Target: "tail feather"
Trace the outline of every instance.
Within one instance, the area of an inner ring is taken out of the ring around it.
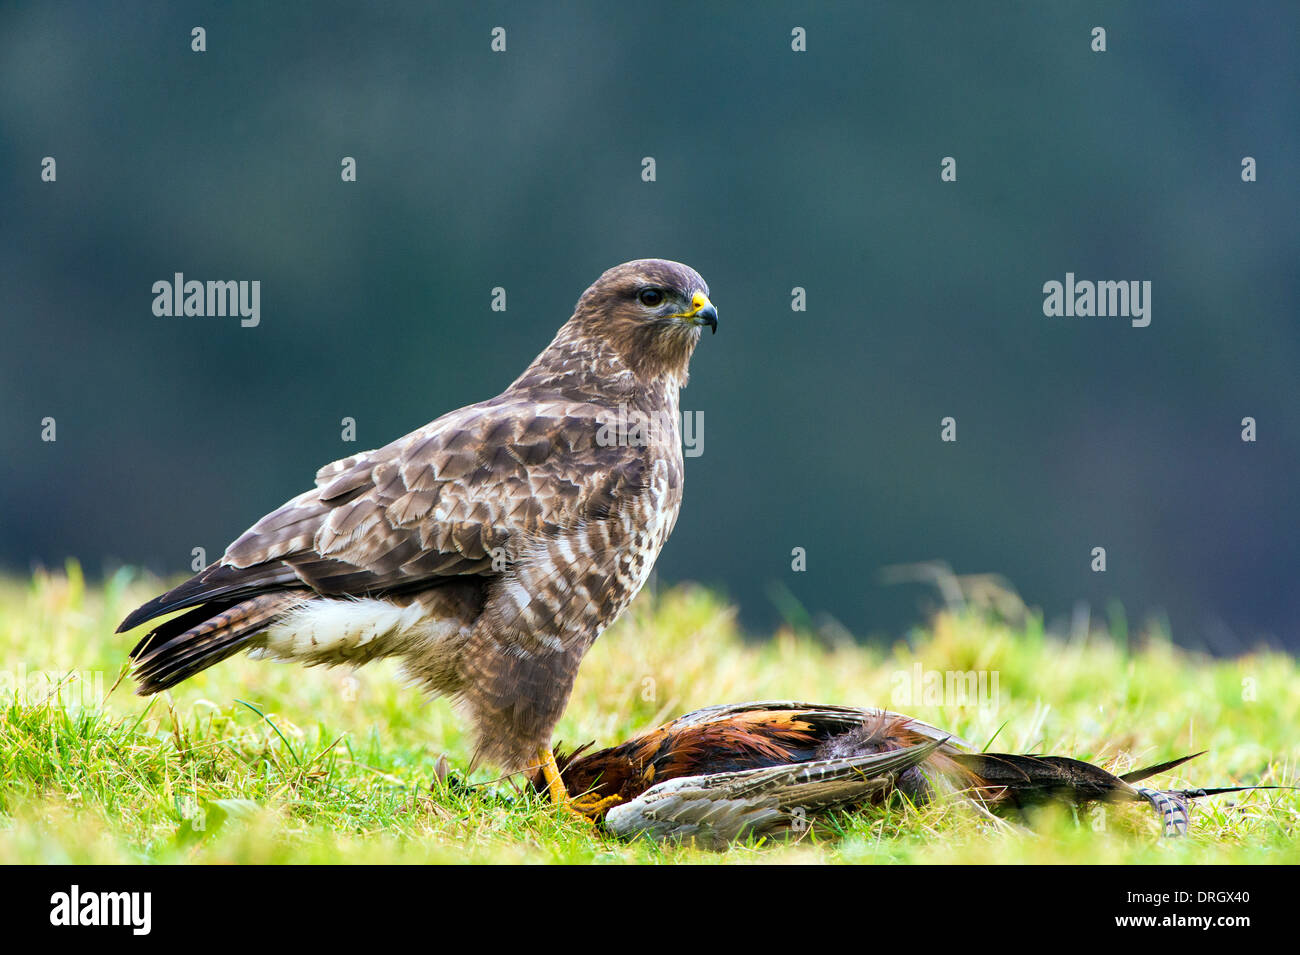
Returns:
[[[967,754],[954,754],[951,759],[973,776],[975,785],[990,803],[1008,803],[1018,807],[1055,799],[1080,803],[1092,800],[1120,800],[1133,801],[1142,797],[1127,781],[1091,764],[1067,757],[1051,756],[1031,756],[993,753]]]
[[[1160,790],[1131,784],[1177,767],[1200,755],[1203,751],[1115,776],[1094,765],[1065,757],[998,754],[956,754],[950,758],[972,775],[974,784],[991,804],[1009,804],[1018,807],[1052,799],[1080,803],[1092,800],[1113,801],[1148,801],[1161,820],[1164,837],[1184,836],[1189,828],[1191,802],[1200,797],[1261,789],[1287,789],[1296,787],[1276,786],[1242,786],[1202,789]]]
[[[137,694],[149,695],[171,687],[239,651],[279,616],[308,599],[303,593],[281,592],[260,595],[238,603],[209,603],[162,624],[145,636],[130,653],[135,664],[133,675],[138,682]]]
[[[213,563],[190,579],[139,607],[123,620],[115,632],[124,633],[154,618],[175,610],[216,602],[231,606],[242,600],[262,593],[302,582],[287,564],[277,563],[258,565],[248,568],[239,568],[219,563]]]
[[[1118,777],[1125,782],[1132,783],[1144,780],[1150,777],[1170,770],[1204,754],[1209,751],[1202,751],[1184,756],[1176,759],[1135,770]]]
[[[1294,790],[1300,787],[1280,785],[1248,785],[1242,786],[1207,788],[1200,788],[1180,790],[1170,790],[1165,792],[1189,799],[1193,799],[1229,793],[1244,792],[1259,790]]]

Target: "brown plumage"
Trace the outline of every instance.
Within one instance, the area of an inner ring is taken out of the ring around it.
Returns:
[[[586,291],[550,345],[501,395],[450,413],[378,450],[356,454],[319,469],[314,487],[259,520],[204,571],[128,615],[119,633],[174,610],[195,608],[155,626],[131,652],[142,695],[165,689],[241,649],[307,664],[360,664],[381,656],[400,656],[407,672],[432,694],[451,695],[467,714],[477,734],[477,754],[509,770],[550,763],[549,740],[587,648],[639,591],[676,520],[684,486],[677,399],[703,326],[717,327],[705,280],[684,264],[640,259],[611,269]],[[620,433],[619,422],[650,425]]]
[[[923,722],[889,711],[789,702],[758,702],[717,706],[695,711],[608,749],[587,753],[588,746],[558,758],[562,777],[570,792],[586,793],[615,805],[605,813],[605,826],[620,836],[693,841],[702,847],[719,848],[746,836],[778,833],[799,827],[811,813],[880,802],[896,791],[919,803],[941,792],[961,792],[997,812],[1054,800],[1068,803],[1146,801],[1158,811],[1166,836],[1186,833],[1191,798],[1263,787],[1161,791],[1133,785],[1194,758],[1187,756],[1117,776],[1091,764],[1067,757],[966,752],[963,741]]]

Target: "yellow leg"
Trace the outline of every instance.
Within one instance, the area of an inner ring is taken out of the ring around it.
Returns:
[[[565,786],[553,752],[548,746],[537,752],[549,797],[556,805],[582,816],[593,822],[609,807],[622,801],[620,796],[614,795],[602,798],[593,793],[589,793],[576,797],[570,797]]]
[[[557,804],[567,803],[568,799],[568,794],[552,750],[548,747],[544,747],[538,752],[538,756],[550,799]]]

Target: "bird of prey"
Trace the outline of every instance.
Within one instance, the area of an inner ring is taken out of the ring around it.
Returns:
[[[588,288],[549,346],[499,396],[446,414],[381,448],[347,457],[319,469],[313,487],[262,518],[197,575],[130,613],[118,633],[175,610],[187,611],[154,626],[131,652],[140,695],[164,690],[242,649],[302,664],[360,664],[382,657],[400,657],[405,672],[431,694],[451,697],[475,729],[476,756],[510,771],[540,767],[554,801],[569,804],[549,745],[553,728],[567,703],[580,662],[592,643],[640,591],[677,518],[684,488],[678,396],[703,327],[716,332],[718,318],[705,282],[695,270],[670,260],[642,259],[613,267]]]
[[[618,836],[692,842],[701,848],[720,849],[740,838],[784,833],[812,822],[816,813],[877,803],[898,791],[919,804],[942,792],[960,792],[994,811],[1015,810],[1050,800],[1068,803],[1146,801],[1154,807],[1167,837],[1187,832],[1190,800],[1205,796],[1274,786],[1159,791],[1134,784],[1180,765],[1199,753],[1116,776],[1092,764],[1066,757],[967,752],[963,741],[923,722],[889,711],[783,701],[721,705],[695,711],[608,749],[585,753],[586,747],[558,757],[562,778],[570,792],[586,793],[602,807],[604,826]]]

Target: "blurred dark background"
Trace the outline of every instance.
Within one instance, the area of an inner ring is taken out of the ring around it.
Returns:
[[[687,261],[709,280],[722,326],[698,348],[683,409],[704,412],[704,455],[688,460],[685,507],[658,567],[660,582],[695,578],[730,595],[755,633],[772,627],[786,603],[865,635],[903,632],[931,591],[881,582],[883,567],[940,557],[960,573],[1000,572],[1052,620],[1079,604],[1165,618],[1178,642],[1227,652],[1265,639],[1300,647],[1300,404],[1299,9],[1294,3],[883,4],[79,4],[9,3],[0,8],[0,263],[4,337],[0,352],[0,564],[16,573],[76,556],[93,575],[130,562],[167,574],[187,572],[195,545],[212,557],[264,512],[307,487],[317,465],[390,440],[455,407],[496,394],[547,344],[583,289],[609,265],[654,255]],[[178,272],[190,278],[261,280],[261,326],[244,330],[235,318],[155,318],[151,285]],[[1078,278],[1152,281],[1152,321],[1044,318],[1042,284]],[[957,418],[958,443],[940,443],[940,418]],[[358,182],[340,181],[341,157],[357,158]],[[957,158],[958,182],[939,181],[943,156]],[[1258,420],[1258,443],[1241,442],[1242,417]],[[1108,572],[1090,571],[1092,547],[1107,548]],[[489,309],[492,287],[507,288],[508,312]],[[1242,156],[1258,160],[1258,182],[1241,181]],[[40,181],[42,157],[56,157],[57,183]],[[342,417],[357,419],[357,443],[340,441]],[[790,311],[792,287],[807,288],[807,312]],[[191,27],[206,28],[207,52],[191,52]],[[1107,53],[1090,50],[1092,27],[1107,29]],[[506,53],[490,51],[492,27],[506,27]],[[807,53],[791,51],[792,27],[807,29]],[[43,417],[57,419],[57,442],[40,441]],[[641,181],[643,156],[656,157],[657,182]],[[807,572],[790,570],[795,546],[807,548]]]

